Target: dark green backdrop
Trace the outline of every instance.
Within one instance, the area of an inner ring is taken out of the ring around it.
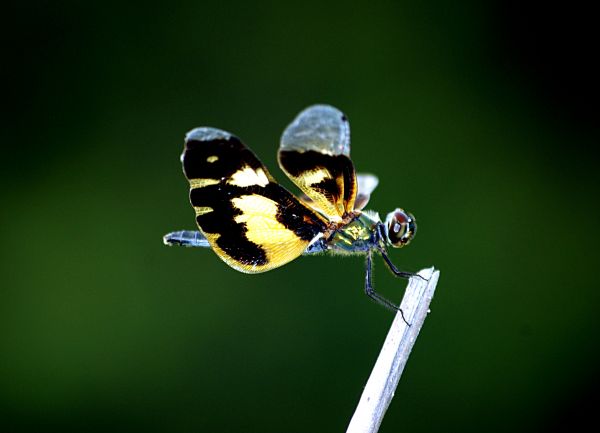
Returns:
[[[507,3],[439,2],[416,6],[406,2],[240,2],[99,3],[32,1],[15,6],[5,17],[4,88],[2,195],[0,269],[0,430],[8,432],[344,432],[393,316],[363,296],[364,271],[362,258],[306,257],[267,274],[249,276],[233,271],[207,250],[164,248],[160,239],[166,231],[195,227],[179,160],[185,131],[202,124],[237,133],[285,185],[292,187],[276,167],[276,151],[281,130],[303,107],[317,102],[330,103],[345,111],[352,124],[353,161],[359,170],[377,173],[381,182],[369,206],[384,214],[399,205],[415,213],[420,231],[409,248],[392,252],[393,261],[408,271],[434,265],[442,271],[435,300],[382,427],[381,432],[559,431],[562,425],[589,417],[587,398],[599,386],[597,247],[598,232],[597,159],[589,148],[598,140],[597,118],[588,97],[598,77],[589,70],[583,12],[561,8],[555,12]],[[394,279],[378,260],[375,271],[375,286],[390,299],[400,300],[406,282]]]

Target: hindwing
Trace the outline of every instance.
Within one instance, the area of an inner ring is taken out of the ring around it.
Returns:
[[[283,187],[276,183],[267,170],[253,153],[235,135],[213,128],[196,128],[186,135],[185,148],[181,158],[184,172],[190,184],[190,200],[196,214],[197,225],[219,257],[232,267],[245,273],[259,273],[278,267],[300,256],[309,244],[327,228],[324,219],[304,205]]]

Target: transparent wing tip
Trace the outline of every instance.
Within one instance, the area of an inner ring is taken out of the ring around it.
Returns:
[[[378,185],[379,181],[375,175],[368,173],[357,173],[358,191],[367,194],[371,194],[375,189]]]
[[[208,127],[199,127],[193,129],[186,134],[185,139],[186,142],[191,140],[204,141],[209,141],[221,139],[227,140],[233,135],[228,132],[216,128]]]
[[[348,120],[345,114],[333,106],[324,104],[316,104],[309,107],[300,112],[292,122],[287,127],[282,135],[280,148],[283,150],[313,150],[349,155],[350,149],[350,130]]]
[[[328,104],[315,104],[306,108],[299,113],[297,117],[301,117],[307,113],[314,113],[320,115],[325,115],[335,117],[344,117],[344,120],[346,120],[346,116],[340,110],[333,106]]]

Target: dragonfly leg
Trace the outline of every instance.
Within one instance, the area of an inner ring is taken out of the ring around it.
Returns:
[[[372,251],[367,252],[366,265],[365,288],[365,294],[373,300],[388,309],[394,311],[399,311],[405,323],[409,326],[411,325],[406,321],[403,312],[401,308],[381,295],[376,292],[373,287],[372,280]]]
[[[408,279],[412,277],[417,277],[423,280],[428,281],[428,280],[417,274],[400,270],[396,267],[388,256],[385,250],[381,249],[380,252],[386,264],[393,274],[397,277]]]

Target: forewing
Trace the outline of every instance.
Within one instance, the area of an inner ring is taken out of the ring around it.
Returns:
[[[331,106],[325,105],[314,105],[301,112],[285,130],[282,136],[278,156],[279,164],[288,177],[314,202],[319,211],[332,221],[338,221],[354,209],[357,185],[354,167],[350,159],[350,130],[348,120],[342,112]]]
[[[259,273],[281,266],[302,254],[311,241],[325,230],[325,223],[322,218],[303,204],[284,188],[277,184],[259,160],[238,138],[227,132],[212,128],[196,128],[186,135],[185,148],[181,158],[184,172],[190,184],[190,201],[196,213],[196,220],[199,228],[217,255],[233,268],[246,273]]]

